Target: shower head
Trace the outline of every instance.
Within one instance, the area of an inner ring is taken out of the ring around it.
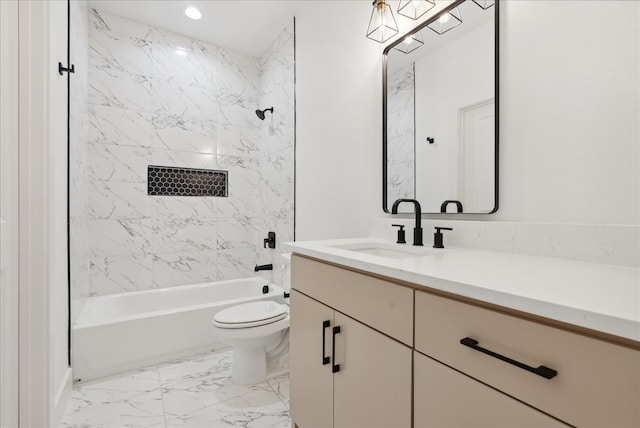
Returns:
[[[273,107],[262,110],[258,109],[257,111],[256,109],[256,114],[260,120],[264,120],[265,118],[265,114],[268,110],[269,111],[273,114],[274,109]]]

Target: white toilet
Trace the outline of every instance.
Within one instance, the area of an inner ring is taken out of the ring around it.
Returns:
[[[275,349],[287,338],[289,323],[289,305],[269,300],[264,300],[241,304],[224,309],[215,314],[212,322],[215,334],[223,341],[232,346],[234,353],[234,358],[232,370],[232,379],[235,384],[257,384],[267,379],[267,354]]]

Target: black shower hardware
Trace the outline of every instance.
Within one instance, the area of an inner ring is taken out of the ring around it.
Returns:
[[[276,245],[276,233],[274,232],[268,232],[268,237],[263,240],[264,244],[264,248],[267,248],[267,246],[272,249],[275,249]]]
[[[440,230],[448,230],[450,231],[454,229],[450,228],[440,227],[435,227],[436,233],[434,233],[434,241],[433,248],[437,248],[439,249],[444,248],[443,241],[443,235]]]
[[[426,139],[429,145],[430,144],[434,144],[435,141],[433,137],[427,137]]]
[[[404,225],[394,224],[391,225],[394,227],[399,227],[399,229],[397,232],[397,242],[395,243],[404,244],[406,243],[405,237],[405,234]]]
[[[64,72],[71,73],[75,73],[75,65],[73,64],[72,63],[70,67],[64,67],[62,63],[60,62],[59,61],[58,67],[58,71],[60,75],[63,75]]]
[[[442,213],[446,213],[448,204],[452,203],[456,205],[457,213],[462,213],[463,211],[463,206],[461,202],[456,200],[445,200],[441,205],[440,212]]]
[[[258,109],[255,112],[257,116],[260,120],[264,120],[265,118],[265,113],[268,111],[270,111],[273,115],[274,109],[273,107],[262,110]]]
[[[266,264],[264,265],[257,265],[254,267],[254,271],[256,272],[266,270],[273,270],[273,265],[271,264]]]
[[[393,203],[392,210],[392,214],[398,214],[398,205],[403,202],[409,202],[414,204],[415,216],[415,226],[413,230],[413,246],[423,246],[423,231],[421,225],[421,208],[420,204],[417,200],[413,199],[398,199]]]
[[[262,288],[262,294],[268,294],[270,290],[269,291],[269,287],[268,285],[264,285]]]

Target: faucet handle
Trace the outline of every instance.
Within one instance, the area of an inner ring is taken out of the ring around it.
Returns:
[[[443,241],[443,235],[440,230],[447,230],[452,231],[453,229],[452,228],[442,227],[435,227],[436,233],[434,233],[434,241],[433,248],[437,248],[439,249],[444,248]]]
[[[406,243],[404,227],[406,225],[392,224],[393,227],[399,227],[399,229],[397,232],[397,243],[401,244],[405,244]]]

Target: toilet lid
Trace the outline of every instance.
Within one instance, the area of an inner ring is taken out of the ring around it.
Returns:
[[[229,328],[241,328],[257,326],[272,323],[280,320],[286,317],[288,306],[268,300],[262,301],[251,302],[230,307],[216,313],[213,320],[214,324],[220,327]]]

